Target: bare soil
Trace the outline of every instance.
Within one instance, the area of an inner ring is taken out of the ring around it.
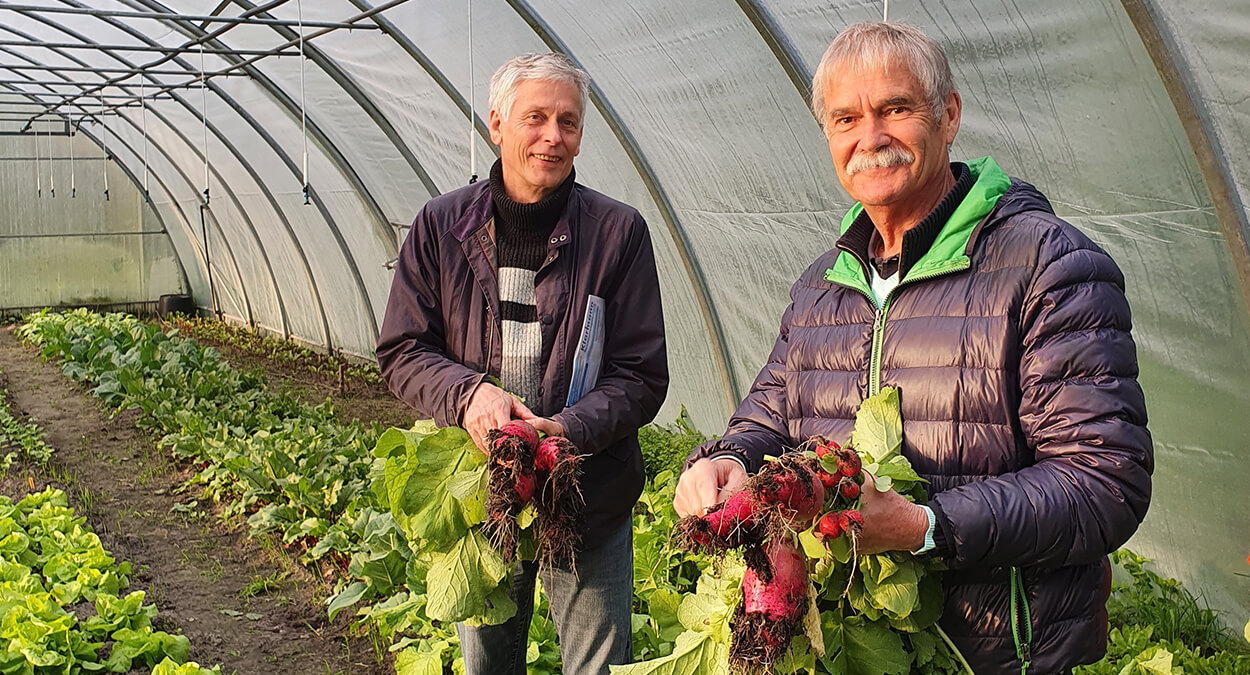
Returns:
[[[206,502],[196,502],[196,492],[180,490],[192,473],[157,450],[155,441],[135,426],[135,410],[110,417],[88,391],[66,378],[55,364],[44,363],[14,336],[10,326],[0,330],[0,385],[6,388],[11,406],[41,425],[56,455],[48,467],[15,465],[7,478],[0,480],[0,493],[16,499],[52,484],[66,491],[74,508],[83,514],[116,559],[134,564],[131,589],[144,590],[163,618],[162,630],[181,632],[191,640],[191,659],[203,665],[221,664],[223,673],[281,675],[389,673],[384,644],[379,651],[367,636],[352,636],[346,612],[329,624],[323,604],[330,585],[300,565],[272,539],[249,537],[244,523],[223,524]],[[319,402],[320,390],[289,380],[288,386]],[[266,366],[259,361],[246,367]]]

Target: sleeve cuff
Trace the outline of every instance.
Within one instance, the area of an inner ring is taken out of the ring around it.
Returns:
[[[744,460],[734,454],[721,454],[710,458],[714,461],[732,461],[738,464],[745,473],[749,473]]]
[[[913,552],[918,555],[924,554],[935,549],[936,546],[934,537],[936,528],[936,518],[933,509],[926,505],[919,505],[924,511],[927,517],[928,525],[922,546]]]

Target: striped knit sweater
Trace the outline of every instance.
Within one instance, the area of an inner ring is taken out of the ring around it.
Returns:
[[[526,204],[516,202],[507,196],[503,185],[501,161],[496,161],[490,172],[490,186],[494,209],[500,308],[502,324],[502,364],[500,379],[504,389],[519,396],[536,414],[543,415],[551,413],[540,409],[540,387],[543,373],[541,324],[535,297],[535,277],[547,254],[548,240],[568,200],[574,181],[573,171],[554,192],[538,202]]]

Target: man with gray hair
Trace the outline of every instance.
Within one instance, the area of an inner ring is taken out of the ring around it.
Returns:
[[[839,181],[856,203],[842,220],[837,247],[818,258],[794,285],[774,348],[723,437],[695,449],[679,482],[674,507],[683,515],[701,512],[722,500],[765,460],[818,434],[845,443],[861,402],[887,385],[900,389],[904,428],[903,453],[928,484],[928,503],[916,504],[864,481],[858,552],[907,551],[938,557],[947,565],[942,626],[976,673],[1054,674],[1100,659],[1106,648],[1110,567],[1106,556],[1132,536],[1149,507],[1153,457],[1122,275],[1111,258],[1077,229],[1056,217],[1047,199],[1030,184],[1009,178],[991,157],[951,163],[948,152],[960,125],[961,102],[941,47],[917,28],[890,22],[850,25],[829,46],[814,76],[812,110],[825,132]]]
[[[668,374],[658,277],[647,227],[639,211],[574,182],[573,161],[580,150],[589,77],[560,54],[525,54],[503,64],[491,80],[489,130],[501,153],[487,180],[429,200],[422,209],[402,247],[376,352],[383,376],[394,394],[442,426],[462,426],[487,454],[486,433],[514,419],[524,419],[544,434],[567,437],[583,454],[580,488],[585,500],[575,568],[542,567],[532,562],[517,563],[510,590],[518,612],[502,626],[457,626],[469,675],[524,675],[536,576],[542,576],[558,634],[565,673],[608,675],[608,666],[630,663],[633,572],[631,514],[645,481],[636,431],[655,416],[667,392]]]

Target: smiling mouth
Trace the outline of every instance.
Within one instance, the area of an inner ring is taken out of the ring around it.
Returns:
[[[557,156],[547,155],[538,153],[534,153],[534,156],[539,159],[546,162],[558,162],[562,160],[562,158]]]

